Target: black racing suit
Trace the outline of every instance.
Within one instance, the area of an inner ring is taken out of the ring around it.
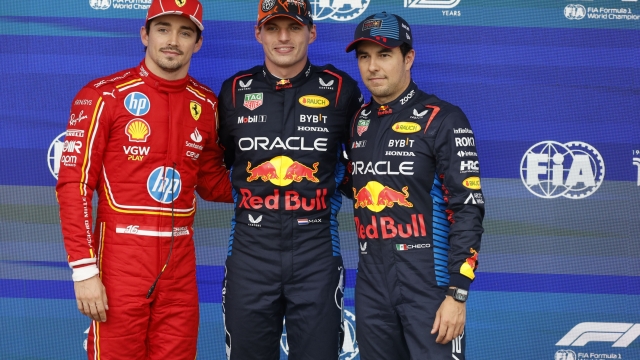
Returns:
[[[230,237],[223,294],[227,347],[231,359],[279,359],[279,345],[285,316],[290,359],[337,359],[341,344],[343,277],[344,273],[339,241],[337,215],[341,205],[341,193],[336,190],[346,174],[346,161],[343,155],[348,136],[350,121],[360,107],[363,99],[355,80],[330,65],[319,67],[307,63],[303,71],[293,79],[281,80],[270,74],[264,65],[238,73],[224,82],[220,91],[219,135],[225,150],[225,162],[230,169],[235,201],[235,209]]]
[[[478,160],[473,132],[466,117],[459,108],[423,92],[412,81],[408,88],[395,100],[383,106],[372,101],[362,109],[352,123],[350,148],[356,228],[360,251],[356,290],[357,339],[362,359],[464,359],[464,334],[447,345],[435,344],[436,334],[430,334],[436,313],[449,286],[468,289],[474,276],[483,228],[484,201],[480,186]]]

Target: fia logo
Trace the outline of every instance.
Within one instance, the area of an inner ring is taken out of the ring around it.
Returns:
[[[584,6],[580,4],[569,4],[565,7],[564,12],[564,14],[567,19],[572,20],[579,20],[583,19],[586,15],[586,10]]]
[[[311,2],[313,11],[313,20],[321,20],[330,19],[338,21],[348,21],[354,19],[363,14],[372,0],[316,0]]]
[[[111,5],[111,0],[90,0],[89,2],[91,7],[96,10],[104,10],[108,9]]]
[[[564,144],[553,141],[543,141],[532,146],[524,155],[521,162],[521,179],[528,190],[536,196],[547,199],[562,197],[574,199],[580,199],[591,195],[598,189],[604,180],[605,166],[602,156],[593,146],[582,142],[569,142]]]

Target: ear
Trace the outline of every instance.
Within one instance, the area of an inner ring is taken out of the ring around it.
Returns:
[[[415,59],[415,50],[413,49],[411,49],[407,54],[405,57],[405,69],[407,70],[411,70],[413,64]]]
[[[316,39],[317,37],[317,33],[316,26],[317,25],[313,24],[311,30],[310,28],[310,33],[309,44],[313,43]]]
[[[141,40],[144,46],[147,47],[149,42],[149,36],[146,31],[146,29],[143,25],[140,30],[140,34]]]
[[[195,54],[196,53],[201,49],[203,42],[204,38],[201,34],[199,41],[196,43],[195,44],[193,53]]]
[[[261,27],[257,25],[255,27],[254,25],[255,33],[255,37],[257,41],[261,44],[262,44],[261,37],[260,39]]]

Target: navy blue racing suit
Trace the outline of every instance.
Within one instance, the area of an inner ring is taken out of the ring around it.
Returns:
[[[341,193],[336,190],[346,174],[346,160],[342,155],[347,142],[350,121],[361,106],[363,98],[354,79],[331,66],[317,67],[307,63],[303,71],[292,79],[279,79],[269,73],[264,65],[237,73],[223,84],[220,93],[219,135],[225,150],[225,163],[230,167],[235,203],[235,209],[229,245],[223,294],[227,347],[230,359],[279,359],[281,335],[285,316],[290,359],[337,359],[341,345],[343,278],[344,272],[338,234],[337,213],[341,206]]]
[[[430,334],[437,310],[445,298],[448,286],[467,289],[474,278],[483,227],[484,205],[474,135],[467,119],[459,108],[419,90],[412,81],[410,85],[395,101],[383,105],[370,101],[352,121],[350,146],[356,229],[360,251],[355,297],[357,324],[357,339],[362,360],[427,359],[464,359],[464,334],[447,344],[436,344],[437,334]]]

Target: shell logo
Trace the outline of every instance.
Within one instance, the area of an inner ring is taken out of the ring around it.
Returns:
[[[299,98],[299,103],[304,106],[306,107],[315,108],[323,108],[329,106],[330,103],[329,100],[321,96],[315,95],[306,95]]]
[[[481,189],[480,178],[476,176],[472,177],[469,177],[463,180],[462,185],[467,188],[473,190],[479,190]]]
[[[400,133],[413,133],[417,132],[421,130],[421,126],[419,124],[412,122],[398,122],[392,125],[393,132],[394,131]]]
[[[129,139],[129,141],[138,142],[146,142],[148,137],[150,134],[150,128],[147,122],[141,119],[134,119],[129,122],[125,128],[125,132]]]

